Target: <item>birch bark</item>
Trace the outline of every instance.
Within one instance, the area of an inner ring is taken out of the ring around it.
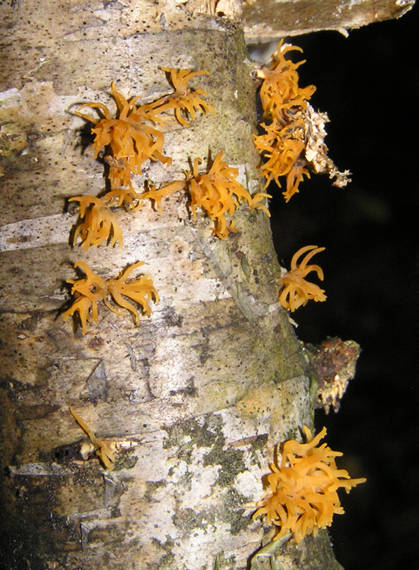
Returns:
[[[161,213],[148,204],[138,211],[117,214],[124,233],[124,248],[92,247],[87,252],[70,246],[70,232],[78,217],[65,209],[66,200],[74,195],[100,193],[104,188],[103,166],[80,144],[83,121],[69,112],[77,102],[100,101],[111,108],[110,87],[112,80],[126,96],[138,95],[145,102],[171,90],[159,66],[208,70],[211,75],[195,78],[194,85],[205,89],[217,115],[200,117],[186,128],[173,121],[165,133],[165,153],[174,160],[169,168],[157,163],[147,165],[143,178],[158,184],[182,177],[190,159],[225,150],[225,160],[239,169],[242,183],[252,192],[259,188],[258,159],[251,140],[256,121],[254,73],[246,52],[243,28],[230,20],[213,17],[217,7],[198,3],[94,2],[71,0],[59,3],[26,1],[3,6],[3,61],[0,90],[2,177],[1,232],[1,346],[2,470],[7,473],[3,487],[4,558],[8,568],[162,568],[179,569],[245,568],[261,544],[263,532],[260,522],[252,522],[245,504],[261,498],[263,476],[277,443],[299,434],[299,426],[313,424],[313,389],[307,364],[286,313],[277,304],[279,268],[266,215],[242,206],[235,219],[239,231],[223,242],[214,237],[209,219],[191,220],[185,195],[168,197]],[[98,323],[91,323],[85,336],[58,315],[69,296],[62,283],[76,277],[72,263],[81,259],[103,278],[115,277],[128,265],[143,259],[161,300],[137,328],[128,314],[120,317],[101,306]],[[325,532],[299,546],[281,546],[282,568],[336,567]],[[116,470],[107,471],[86,447],[84,434],[69,412],[70,404],[99,438],[114,442],[118,447]],[[265,568],[266,557],[253,558],[253,567]],[[233,5],[222,8],[228,16],[240,13]]]

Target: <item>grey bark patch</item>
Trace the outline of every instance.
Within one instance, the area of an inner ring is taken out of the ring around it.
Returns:
[[[105,368],[104,361],[100,360],[95,367],[89,376],[86,382],[89,392],[90,400],[95,404],[100,400],[106,401],[108,397],[108,379]]]
[[[218,475],[217,483],[222,487],[229,487],[232,485],[235,478],[239,473],[244,471],[246,468],[243,457],[244,452],[236,449],[226,449],[224,446],[224,437],[220,436],[216,441],[210,452],[204,456],[203,462],[204,466],[211,465],[222,465]]]
[[[209,524],[214,523],[215,519],[215,514],[210,510],[206,509],[198,512],[190,508],[186,508],[184,509],[179,509],[172,518],[175,525],[181,528],[185,531],[192,531],[197,528],[201,529],[205,529],[205,526]]]
[[[249,502],[249,498],[239,492],[233,488],[227,490],[225,496],[224,505],[227,507],[225,511],[226,515],[221,518],[230,525],[230,531],[232,535],[237,535],[244,529],[246,529],[252,521],[249,516],[243,516],[245,510],[240,506]]]

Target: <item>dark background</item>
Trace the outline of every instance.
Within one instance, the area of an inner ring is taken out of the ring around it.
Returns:
[[[359,341],[363,351],[358,362],[356,378],[351,382],[338,414],[316,412],[316,430],[326,425],[328,429],[327,441],[332,448],[345,452],[345,465],[353,477],[366,476],[369,480],[341,498],[347,514],[336,516],[331,531],[337,558],[347,570],[363,569],[380,570],[419,567],[418,507],[419,473],[417,456],[419,449],[418,426],[419,396],[417,366],[417,282],[419,275],[417,232],[419,213],[417,173],[418,153],[417,135],[418,79],[416,39],[418,28],[418,7],[399,20],[380,23],[350,33],[347,39],[334,31],[293,38],[291,42],[302,47],[307,61],[299,70],[301,87],[314,83],[318,88],[311,101],[314,107],[329,114],[327,142],[331,157],[339,168],[353,171],[352,182],[345,190],[333,187],[326,176],[314,176],[300,185],[300,191],[286,206],[278,189],[272,189],[272,223],[278,255],[282,265],[288,267],[293,252],[303,245],[316,244],[328,248],[314,259],[325,271],[324,285],[328,298],[326,303],[312,303],[294,313],[299,339],[318,343],[329,335]]]

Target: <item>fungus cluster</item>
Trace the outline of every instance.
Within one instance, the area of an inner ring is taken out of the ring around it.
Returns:
[[[260,127],[263,133],[254,136],[254,143],[262,158],[260,166],[261,175],[265,177],[265,189],[273,182],[281,188],[280,177],[286,177],[286,190],[282,193],[287,203],[299,190],[299,185],[305,176],[310,177],[305,152],[307,144],[307,122],[305,114],[307,103],[316,89],[313,84],[303,88],[299,86],[299,78],[297,70],[305,61],[295,63],[284,56],[291,51],[303,51],[298,47],[284,44],[281,39],[270,66],[258,70],[258,76],[263,80],[259,91],[263,114]],[[307,265],[308,260],[315,254],[326,249],[308,245],[301,248],[293,255],[290,270],[279,280],[282,287],[279,297],[281,305],[292,312],[309,301],[326,301],[326,296],[319,286],[304,279],[308,273],[315,271],[319,279],[323,280],[323,270],[317,265]],[[312,250],[298,266],[297,261],[302,254]]]
[[[190,206],[194,219],[196,219],[196,208],[198,207],[205,211],[214,222],[214,234],[224,240],[230,233],[235,231],[234,222],[227,226],[226,214],[232,217],[240,202],[246,201],[251,209],[257,208],[261,209],[270,217],[269,211],[266,206],[260,203],[268,194],[258,193],[253,196],[237,181],[238,169],[230,167],[227,163],[222,160],[223,151],[219,151],[207,173],[199,174],[198,169],[199,159],[195,159],[192,171],[187,174],[188,186],[190,197]]]
[[[97,247],[103,244],[123,246],[122,230],[117,219],[116,210],[122,207],[133,213],[146,201],[153,201],[160,211],[162,200],[172,194],[182,191],[187,193],[192,216],[195,221],[198,207],[215,223],[213,232],[219,239],[224,239],[236,229],[231,218],[242,202],[246,202],[251,209],[261,209],[269,216],[268,208],[261,202],[270,195],[263,193],[252,195],[237,181],[238,169],[229,166],[223,159],[223,150],[219,151],[214,159],[208,161],[206,172],[200,172],[198,168],[201,159],[195,157],[191,171],[185,171],[185,180],[175,180],[158,188],[149,182],[142,191],[135,190],[132,177],[142,173],[146,160],[170,165],[171,157],[164,154],[164,133],[162,129],[169,119],[169,113],[173,112],[175,120],[183,127],[188,127],[199,111],[204,114],[215,113],[212,105],[202,98],[207,94],[204,90],[191,88],[187,85],[191,79],[209,73],[203,70],[195,71],[185,69],[161,68],[168,76],[174,90],[152,102],[140,105],[138,95],[127,100],[112,82],[111,93],[116,105],[116,114],[114,118],[108,107],[99,101],[82,104],[75,114],[93,125],[91,131],[95,135],[92,148],[95,159],[101,156],[105,164],[109,189],[100,196],[86,195],[72,196],[69,201],[79,203],[79,219],[74,231],[72,240],[73,246],[79,242],[86,252],[91,246]],[[148,275],[126,284],[125,278],[132,269],[138,267],[142,262],[135,263],[126,269],[117,280],[112,279],[105,282],[90,269],[86,263],[79,261],[74,264],[86,273],[86,278],[76,281],[70,279],[71,291],[75,298],[70,308],[63,313],[64,318],[78,314],[85,335],[87,321],[98,319],[97,302],[102,301],[110,310],[120,313],[116,305],[126,309],[132,313],[135,323],[139,325],[139,313],[127,297],[139,305],[146,314],[150,314],[149,298],[157,302],[158,296]],[[93,109],[100,117],[96,118],[85,112],[86,108]]]
[[[291,532],[297,543],[310,534],[316,535],[319,528],[325,528],[331,525],[334,514],[344,514],[337,491],[342,487],[348,493],[355,486],[366,481],[366,478],[351,479],[347,470],[337,468],[335,458],[341,456],[342,452],[334,451],[326,444],[318,444],[327,435],[325,426],[313,439],[310,429],[304,426],[307,443],[301,443],[294,440],[288,440],[282,445],[280,465],[275,461],[270,465],[271,473],[266,476],[267,492],[264,498],[257,504],[258,508],[253,515],[253,519],[264,515],[267,523],[280,527],[275,540],[284,537]]]
[[[139,261],[129,266],[121,272],[120,276],[116,279],[103,280],[100,276],[96,275],[85,262],[79,261],[74,264],[74,268],[79,268],[85,273],[86,277],[81,279],[67,281],[72,285],[71,292],[75,298],[74,302],[62,315],[64,319],[78,313],[82,328],[82,333],[86,334],[86,325],[89,320],[98,321],[98,303],[103,302],[107,308],[118,314],[123,314],[122,309],[128,310],[133,316],[134,322],[139,326],[140,318],[138,310],[127,298],[136,302],[147,315],[151,315],[150,300],[158,302],[159,298],[152,281],[148,275],[142,275],[139,279],[127,281],[129,274],[145,262]]]
[[[299,185],[304,176],[310,177],[304,154],[306,143],[305,121],[303,113],[309,100],[316,89],[314,85],[310,85],[304,88],[299,87],[299,78],[297,70],[305,61],[295,63],[285,58],[285,54],[291,51],[302,51],[300,47],[285,45],[281,39],[270,67],[262,68],[257,74],[263,81],[260,90],[260,98],[265,122],[260,125],[264,133],[255,137],[254,144],[264,159],[260,167],[261,172],[266,180],[265,188],[273,181],[281,188],[280,177],[286,176],[286,189],[283,193],[286,203],[299,189]]]
[[[117,108],[116,116],[112,117],[110,110],[102,103],[85,103],[74,113],[93,125],[94,141],[92,147],[95,159],[101,152],[107,167],[107,177],[110,189],[100,197],[84,195],[72,197],[70,201],[80,201],[80,222],[74,234],[73,246],[80,236],[85,251],[91,245],[96,246],[108,241],[112,247],[117,241],[122,247],[122,233],[114,214],[110,209],[124,206],[128,210],[134,211],[140,207],[143,201],[152,197],[149,193],[135,191],[131,177],[142,173],[144,164],[148,160],[170,165],[172,159],[162,153],[165,140],[162,129],[169,119],[168,112],[173,111],[176,119],[182,126],[189,126],[188,114],[192,121],[200,109],[206,114],[214,111],[213,107],[201,97],[207,93],[201,89],[193,90],[187,84],[193,77],[208,73],[204,71],[178,70],[171,68],[162,68],[169,76],[174,89],[173,93],[165,95],[150,103],[138,105],[138,96],[127,99],[120,93],[112,82],[111,92]],[[81,111],[86,108],[90,108],[97,111],[101,118],[97,119]],[[171,185],[170,192],[174,192]]]
[[[326,300],[325,292],[317,285],[306,280],[305,277],[312,272],[316,273],[321,282],[324,278],[323,269],[317,265],[308,265],[309,260],[315,255],[325,249],[324,247],[318,247],[315,245],[308,245],[299,249],[293,256],[291,260],[291,268],[280,280],[283,287],[279,297],[281,305],[292,312],[302,306],[306,305],[309,300],[313,300],[317,302],[321,302]],[[306,254],[300,264],[298,261],[303,254]]]
[[[284,44],[281,39],[270,66],[259,69],[258,76],[263,80],[260,89],[262,113],[261,133],[254,136],[254,143],[262,158],[260,166],[261,175],[265,178],[265,189],[273,182],[281,188],[280,177],[286,177],[286,188],[283,194],[286,204],[299,190],[299,186],[304,177],[310,177],[309,165],[314,172],[328,172],[330,178],[336,178],[335,185],[342,187],[349,181],[347,171],[341,174],[327,156],[327,148],[324,142],[325,131],[323,127],[326,117],[315,113],[308,103],[315,90],[313,84],[301,89],[297,70],[305,61],[295,63],[284,57],[289,51],[303,51],[297,47]],[[351,479],[346,470],[337,468],[335,458],[343,454],[331,450],[326,444],[318,445],[326,434],[326,427],[313,439],[310,429],[304,427],[306,443],[289,440],[282,447],[280,464],[276,460],[270,465],[271,473],[264,477],[267,489],[265,496],[256,505],[257,509],[252,518],[264,516],[267,523],[279,527],[275,540],[292,534],[298,544],[308,534],[316,535],[319,529],[331,525],[334,514],[344,513],[337,492],[340,487],[348,492],[355,486],[367,480],[365,478]],[[325,291],[316,284],[305,279],[312,272],[322,281],[324,277],[322,267],[309,263],[312,257],[326,248],[313,245],[302,246],[292,257],[290,270],[280,278],[279,303],[291,313],[311,300],[321,302],[326,300]]]
[[[168,76],[174,90],[152,102],[140,105],[137,96],[127,100],[112,83],[111,92],[117,109],[115,118],[104,103],[85,103],[74,113],[93,125],[93,153],[95,158],[101,157],[106,165],[107,191],[100,196],[80,195],[68,199],[79,204],[79,219],[73,235],[73,246],[79,242],[85,250],[105,244],[123,247],[123,236],[115,211],[122,207],[133,213],[146,201],[152,201],[160,211],[163,200],[172,193],[185,192],[194,222],[199,208],[211,219],[215,236],[223,240],[236,230],[232,217],[241,203],[270,215],[265,203],[270,195],[264,192],[252,194],[237,181],[238,169],[230,166],[223,160],[223,150],[219,151],[213,160],[209,159],[206,170],[199,171],[200,158],[190,159],[191,169],[185,172],[184,180],[174,180],[158,188],[149,182],[141,192],[135,188],[132,177],[142,173],[146,160],[170,165],[172,157],[164,155],[164,130],[170,111],[181,126],[186,128],[199,112],[207,115],[214,112],[213,106],[204,99],[205,91],[188,87],[191,78],[209,74],[203,70],[161,68]],[[267,493],[258,503],[254,518],[265,516],[267,522],[280,528],[275,538],[281,538],[291,533],[297,542],[331,524],[334,514],[344,513],[337,492],[342,487],[348,492],[366,479],[351,479],[346,470],[337,468],[335,458],[343,454],[331,450],[326,444],[318,445],[326,433],[325,427],[314,439],[309,428],[304,427],[306,443],[289,440],[282,446],[280,463],[275,459],[266,478]],[[263,112],[262,134],[255,136],[255,145],[262,156],[261,171],[266,180],[265,188],[273,181],[280,187],[279,177],[286,176],[286,189],[283,193],[286,203],[296,193],[303,178],[310,176],[305,151],[308,143],[306,110],[308,102],[315,90],[315,86],[299,87],[297,69],[304,62],[294,63],[284,57],[287,53],[301,48],[284,45],[281,40],[271,66],[261,69],[258,75],[263,79],[260,95]],[[140,323],[140,310],[147,315],[151,314],[150,301],[159,302],[158,294],[149,275],[129,279],[130,274],[145,262],[139,261],[127,266],[117,278],[104,279],[98,275],[82,260],[73,265],[85,274],[84,278],[70,281],[73,302],[62,314],[64,319],[77,315],[84,335],[89,321],[97,321],[100,303],[117,314],[131,313],[136,326]],[[308,244],[299,249],[292,257],[290,270],[280,278],[281,289],[279,299],[282,306],[292,312],[310,300],[325,301],[325,291],[305,278],[312,272],[322,281],[323,272],[319,265],[308,264],[312,257],[326,248]],[[88,436],[95,451],[106,468],[112,469],[115,461],[115,447],[113,443],[97,439],[93,432],[71,407],[70,412]],[[98,119],[82,111],[87,108],[97,111]]]

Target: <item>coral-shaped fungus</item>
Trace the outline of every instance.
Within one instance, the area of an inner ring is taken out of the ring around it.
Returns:
[[[209,73],[203,70],[195,71],[187,69],[160,68],[169,75],[174,92],[163,96],[152,102],[142,105],[137,104],[138,96],[127,99],[117,90],[113,82],[111,86],[111,93],[118,109],[114,118],[107,106],[99,102],[84,103],[74,114],[93,124],[91,131],[94,135],[93,152],[95,159],[102,151],[104,160],[107,165],[107,178],[111,189],[100,198],[93,196],[74,196],[70,201],[80,201],[80,222],[74,233],[73,246],[79,237],[84,249],[107,242],[112,246],[118,241],[122,246],[122,233],[113,213],[109,208],[123,206],[132,211],[140,207],[144,199],[152,199],[153,194],[146,193],[138,194],[134,189],[131,176],[142,173],[144,163],[148,160],[171,164],[171,158],[163,154],[164,134],[161,129],[168,120],[167,112],[173,111],[176,119],[182,126],[189,126],[188,118],[194,120],[198,111],[202,111],[206,115],[215,109],[201,97],[207,94],[204,90],[188,88],[188,82],[194,77]],[[97,111],[99,118],[95,118],[83,111],[86,107]]]
[[[278,45],[277,50],[273,57],[271,65],[260,70],[257,75],[263,79],[260,91],[260,96],[264,118],[273,119],[286,122],[288,113],[290,111],[294,112],[297,107],[304,109],[308,101],[317,88],[313,84],[303,88],[299,87],[299,77],[296,70],[305,63],[305,60],[295,63],[290,60],[285,58],[286,53],[293,51],[304,51],[297,46],[285,45],[282,39]]]
[[[70,405],[69,407],[70,412],[79,425],[88,436],[97,456],[98,456],[105,467],[110,470],[114,470],[115,459],[115,455],[118,447],[114,441],[101,439],[97,438],[92,430],[88,427],[86,423],[75,411]]]
[[[339,187],[345,187],[350,180],[348,170],[340,172],[327,154],[328,149],[324,141],[326,134],[324,126],[328,119],[327,114],[315,112],[308,102],[316,88],[312,85],[303,88],[298,85],[299,79],[297,70],[305,61],[295,63],[284,57],[289,51],[303,51],[298,47],[284,44],[281,39],[270,66],[262,68],[257,75],[263,79],[260,89],[260,96],[263,112],[263,122],[260,126],[263,133],[254,137],[254,144],[263,158],[260,170],[266,181],[265,189],[273,180],[281,188],[280,177],[286,176],[286,189],[283,193],[286,203],[299,189],[299,185],[304,177],[310,177],[309,164],[311,170],[316,173],[326,173],[334,180],[333,185]]]
[[[82,328],[82,333],[85,334],[87,323],[91,320],[98,321],[98,302],[103,301],[107,293],[106,288],[106,282],[99,276],[95,274],[85,262],[81,261],[74,262],[74,268],[79,268],[85,273],[86,277],[78,280],[67,280],[72,286],[71,293],[76,297],[71,306],[62,315],[64,319],[78,313]]]
[[[297,192],[304,175],[310,177],[304,153],[306,143],[306,132],[303,112],[316,87],[312,85],[302,88],[298,84],[299,79],[297,69],[304,61],[295,63],[285,58],[285,54],[290,51],[302,51],[298,46],[284,45],[281,39],[271,65],[260,70],[257,75],[263,79],[260,91],[260,96],[265,122],[260,125],[265,133],[255,137],[254,144],[265,160],[260,167],[262,175],[266,178],[266,188],[273,179],[280,188],[279,177],[287,176],[287,187],[283,195],[287,202]]]
[[[184,69],[177,70],[173,68],[169,68],[161,67],[160,69],[170,75],[170,81],[175,89],[174,93],[165,96],[160,99],[161,103],[157,108],[158,113],[164,112],[173,108],[176,119],[182,126],[190,126],[186,117],[189,113],[191,120],[195,120],[196,111],[201,110],[207,115],[210,112],[215,113],[213,106],[200,97],[208,93],[204,90],[198,89],[193,90],[188,87],[188,82],[194,77],[204,74],[209,75],[209,72],[203,70],[195,71]]]
[[[308,263],[313,256],[318,253],[326,249],[315,245],[308,245],[299,249],[292,257],[290,270],[280,279],[283,288],[279,296],[279,300],[282,306],[292,312],[302,306],[306,305],[309,300],[313,300],[317,302],[321,302],[326,300],[325,292],[316,284],[308,282],[305,278],[310,272],[315,272],[321,281],[324,279],[323,271],[319,265],[308,265]],[[298,263],[299,258],[306,253],[302,261]]]
[[[113,158],[117,161],[121,161],[122,168],[132,173],[138,174],[147,158],[153,161],[170,162],[170,158],[163,156],[164,135],[160,130],[150,125],[150,123],[159,124],[163,123],[159,113],[154,112],[154,104],[147,104],[139,107],[135,104],[139,97],[134,97],[128,100],[120,93],[112,82],[111,92],[117,106],[117,117],[113,118],[107,106],[99,102],[86,103],[80,106],[79,110],[74,113],[94,125],[92,132],[95,136],[93,146],[94,157],[96,158],[101,150],[105,148],[109,149]],[[103,114],[103,118],[95,119],[80,111],[87,107],[94,109]]]
[[[106,297],[104,300],[105,305],[111,310],[119,315],[124,313],[118,308],[121,307],[130,311],[137,326],[141,323],[139,313],[135,306],[123,297],[127,297],[141,306],[143,312],[150,316],[152,312],[148,301],[153,299],[156,304],[159,300],[158,294],[149,275],[144,275],[135,280],[127,281],[129,274],[138,267],[145,263],[140,261],[129,266],[121,272],[120,276],[116,279],[109,279],[107,282],[107,291],[113,302],[112,304]]]
[[[80,207],[79,216],[81,221],[75,229],[73,237],[73,246],[77,243],[79,236],[84,249],[86,250],[91,246],[98,246],[104,242],[108,242],[110,246],[114,246],[117,241],[122,248],[123,243],[122,232],[114,214],[103,199],[88,195],[76,196],[69,199],[69,202],[76,201],[80,202]]]
[[[317,447],[320,441],[326,434],[325,426],[318,435],[313,438],[310,430],[304,426],[307,443],[300,443],[294,440],[290,440],[284,443],[282,449],[280,466],[276,461],[270,465],[271,473],[266,476],[268,490],[266,496],[257,504],[258,508],[252,517],[266,516],[266,523],[281,527],[274,540],[278,539],[292,533],[297,543],[301,541],[306,535],[312,534],[316,535],[319,528],[325,528],[331,525],[334,514],[343,514],[344,510],[341,505],[337,490],[342,487],[348,492],[355,486],[366,481],[366,478],[351,479],[349,473],[344,469],[337,469],[335,458],[342,455],[342,452],[333,451],[324,443]]]
[[[158,189],[154,187],[139,195],[142,199],[148,198],[156,202],[159,209],[161,209],[161,200],[169,195],[185,189],[189,195],[189,204],[194,221],[196,218],[196,208],[200,208],[214,221],[214,234],[221,239],[226,239],[230,232],[236,231],[233,220],[229,223],[225,215],[233,216],[240,203],[245,201],[251,209],[261,209],[270,217],[269,210],[264,204],[259,203],[266,197],[271,197],[265,193],[257,193],[252,195],[237,181],[238,169],[230,166],[223,159],[223,151],[219,151],[206,172],[200,173],[198,168],[201,158],[195,158],[192,167],[192,171],[185,173],[186,181],[175,181]]]
[[[230,167],[222,158],[224,151],[220,151],[213,161],[207,173],[199,173],[198,166],[200,159],[196,158],[193,163],[192,172],[187,174],[188,188],[190,199],[190,206],[194,220],[196,219],[196,207],[201,207],[214,222],[214,234],[224,240],[230,233],[235,231],[234,222],[227,223],[226,214],[232,216],[242,201],[246,201],[251,208],[260,208],[270,217],[269,210],[259,202],[270,195],[263,193],[258,193],[252,196],[236,179],[238,174],[238,169]]]
[[[95,136],[93,146],[95,159],[101,150],[105,148],[105,153],[109,167],[108,177],[111,183],[111,190],[121,187],[131,187],[131,174],[140,174],[144,163],[148,159],[165,163],[170,163],[171,159],[163,154],[164,134],[158,127],[164,126],[168,119],[163,115],[172,110],[180,124],[188,126],[189,124],[185,117],[189,114],[192,120],[195,119],[197,109],[207,114],[214,111],[213,107],[200,96],[207,94],[202,90],[193,90],[187,86],[190,79],[196,76],[209,73],[203,70],[195,71],[185,69],[161,68],[170,75],[170,80],[175,89],[174,93],[163,96],[152,102],[142,105],[137,105],[138,96],[127,99],[118,91],[112,82],[111,92],[117,107],[117,117],[112,117],[108,107],[102,103],[96,102],[82,104],[75,114],[94,125],[92,132]],[[87,107],[97,110],[103,117],[96,119],[80,111]]]
[[[130,311],[137,326],[140,322],[140,315],[135,305],[126,298],[136,302],[148,316],[152,313],[148,300],[152,300],[157,303],[159,298],[152,281],[148,275],[143,275],[138,279],[127,281],[128,275],[135,269],[145,263],[140,261],[128,266],[117,279],[104,280],[93,272],[85,262],[77,261],[73,267],[79,268],[86,274],[85,278],[77,280],[68,280],[72,285],[71,292],[75,297],[74,303],[62,315],[64,319],[78,313],[82,329],[82,334],[86,334],[86,325],[91,320],[98,322],[98,303],[103,302],[109,309],[118,314],[123,314],[121,308]]]
[[[160,68],[169,75],[174,92],[163,96],[153,102],[141,106],[137,105],[138,96],[127,100],[112,83],[111,92],[117,107],[117,116],[113,118],[108,108],[102,103],[85,103],[75,114],[94,124],[92,131],[95,135],[93,146],[95,158],[104,149],[104,159],[108,166],[107,178],[110,184],[110,190],[100,197],[90,196],[76,196],[69,199],[80,203],[79,224],[74,231],[73,246],[80,239],[84,249],[107,242],[112,246],[118,242],[122,247],[122,232],[111,208],[124,206],[133,212],[146,200],[153,200],[161,210],[161,199],[185,189],[190,197],[189,203],[193,218],[196,219],[196,208],[200,208],[214,221],[214,234],[223,240],[235,230],[234,223],[227,220],[226,216],[232,216],[242,201],[246,201],[251,208],[261,209],[270,215],[266,206],[260,202],[269,194],[257,193],[253,196],[237,181],[238,169],[229,166],[223,159],[223,151],[219,152],[206,172],[200,173],[198,169],[200,158],[193,161],[192,171],[186,173],[186,181],[176,180],[159,188],[151,184],[143,193],[134,191],[131,178],[132,174],[139,174],[146,160],[170,162],[170,158],[163,155],[164,134],[158,127],[164,126],[169,111],[173,111],[176,119],[182,126],[189,126],[189,120],[194,120],[198,111],[205,113],[214,112],[213,107],[202,98],[207,93],[200,89],[190,89],[187,84],[194,77],[209,73],[203,70],[195,71],[187,69]],[[87,107],[94,109],[103,117],[95,119],[81,111]]]

